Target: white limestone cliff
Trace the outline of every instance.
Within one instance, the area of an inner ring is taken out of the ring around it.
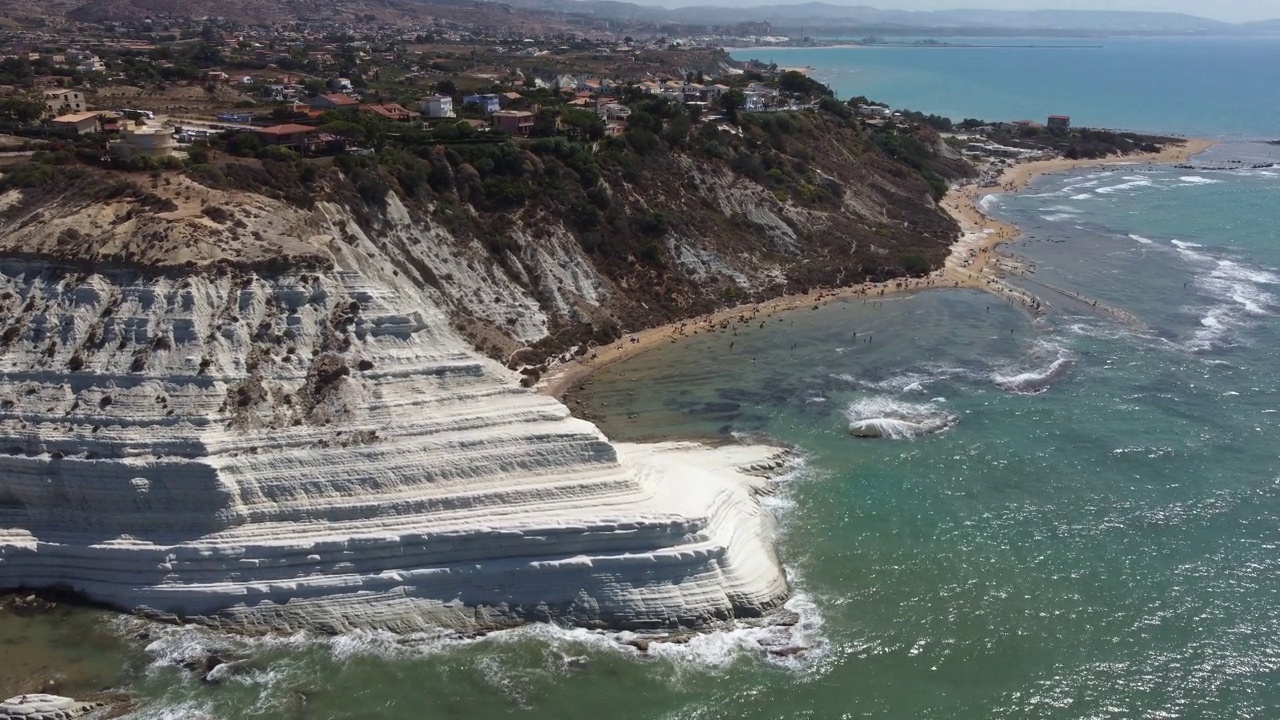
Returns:
[[[0,260],[0,584],[0,588],[64,587],[124,610],[251,630],[454,627],[469,630],[551,618],[588,626],[631,628],[698,626],[717,619],[760,614],[784,600],[788,588],[773,551],[770,520],[755,496],[755,472],[778,464],[776,449],[612,445],[593,425],[571,417],[564,405],[520,388],[515,375],[475,352],[452,331],[437,296],[410,282],[338,209],[331,209],[307,242],[334,255],[335,270],[150,274],[61,270],[35,260]]]

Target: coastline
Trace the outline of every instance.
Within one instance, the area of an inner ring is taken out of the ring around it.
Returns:
[[[594,349],[591,353],[554,366],[533,386],[536,392],[560,399],[598,370],[701,331],[710,332],[738,323],[746,323],[784,311],[816,307],[842,300],[873,295],[878,298],[905,292],[938,288],[966,288],[984,290],[1006,299],[1019,300],[1025,308],[1039,308],[1031,296],[999,283],[999,272],[992,261],[996,247],[1019,238],[1021,230],[1010,223],[988,216],[980,205],[987,196],[1021,191],[1041,175],[1105,166],[1128,165],[1171,165],[1186,162],[1219,142],[1190,137],[1178,145],[1166,147],[1158,152],[1089,160],[1054,159],[1020,162],[1003,168],[992,182],[974,181],[951,188],[938,205],[959,223],[961,231],[942,267],[923,278],[867,283],[782,296],[758,303],[748,303],[626,334],[626,338]]]

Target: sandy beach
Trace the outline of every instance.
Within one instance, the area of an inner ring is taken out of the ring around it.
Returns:
[[[1217,143],[1209,140],[1187,139],[1183,144],[1164,148],[1161,152],[1130,155],[1099,160],[1072,160],[1063,158],[1016,163],[1002,170],[995,180],[984,185],[977,181],[953,187],[938,205],[958,222],[961,232],[942,268],[923,278],[902,279],[878,283],[863,283],[841,288],[814,290],[804,294],[785,295],[760,303],[745,304],[634,332],[607,346],[598,347],[582,357],[552,367],[534,388],[539,392],[559,398],[600,368],[631,358],[664,343],[673,343],[697,333],[722,331],[735,324],[750,324],[784,311],[815,307],[841,300],[860,297],[880,298],[898,293],[935,288],[973,288],[988,291],[1033,313],[1040,311],[1038,299],[1000,282],[1000,273],[993,260],[997,246],[1019,238],[1019,228],[984,214],[980,201],[990,195],[1021,191],[1040,175],[1108,165],[1163,165],[1183,163]]]

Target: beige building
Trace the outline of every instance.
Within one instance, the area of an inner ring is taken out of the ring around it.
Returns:
[[[85,96],[82,91],[67,89],[57,89],[53,90],[46,90],[43,94],[43,98],[50,114],[56,116],[79,113],[83,113],[87,108]]]
[[[126,159],[136,156],[151,157],[170,157],[178,154],[178,144],[175,138],[173,129],[168,127],[138,127],[124,129],[117,140],[109,142],[109,152],[113,158]]]
[[[85,134],[101,132],[103,120],[117,120],[119,116],[113,113],[94,111],[84,111],[86,112],[73,113],[57,116],[51,121],[52,127],[62,129],[74,129],[77,134]]]
[[[491,121],[494,128],[501,129],[515,136],[528,136],[535,123],[534,115],[531,111],[513,110],[500,110],[491,114]]]

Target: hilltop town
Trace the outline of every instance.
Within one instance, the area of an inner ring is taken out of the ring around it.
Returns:
[[[601,118],[606,135],[623,133],[630,110],[619,102],[626,89],[682,102],[713,103],[732,88],[742,91],[741,105],[748,111],[788,106],[762,72],[750,74],[706,41],[651,34],[640,39],[615,33],[521,32],[519,23],[460,22],[426,15],[420,21],[383,23],[367,13],[353,23],[331,20],[252,25],[237,21],[170,17],[68,22],[56,27],[14,29],[0,35],[0,131],[36,141],[101,134],[114,157],[166,158],[219,131],[242,130],[256,133],[264,143],[308,151],[336,147],[331,134],[299,130],[300,125],[316,128],[344,112],[430,126],[466,124],[472,130],[496,129],[516,135],[530,134],[540,111],[584,110]],[[730,73],[725,83],[710,81]]]
[[[565,349],[615,338],[620,328],[666,321],[735,301],[836,284],[921,274],[941,263],[954,229],[935,205],[952,182],[1023,159],[1053,155],[1084,158],[1148,150],[1160,139],[1074,128],[1066,116],[1007,122],[957,121],[890,107],[863,96],[842,100],[804,70],[734,58],[705,36],[673,35],[651,27],[574,28],[566,26],[520,29],[521,18],[553,16],[514,10],[508,26],[485,4],[468,12],[422,4],[415,15],[261,22],[180,16],[86,19],[83,8],[0,34],[0,194],[0,221],[13,225],[0,250],[73,262],[156,267],[213,263],[256,268],[268,258],[309,266],[316,253],[282,254],[250,222],[217,203],[192,199],[221,189],[252,193],[238,202],[281,201],[312,212],[319,200],[339,203],[376,235],[389,202],[402,202],[422,222],[484,247],[484,253],[549,319],[525,329],[521,313],[497,304],[482,310],[459,294],[453,320],[474,344],[504,361],[518,351],[532,365]],[[74,214],[77,202],[102,202],[103,187],[141,207],[150,222],[173,221],[149,242],[144,235],[87,237],[77,224],[72,235],[29,236],[31,221],[55,201]],[[532,237],[563,232],[587,262],[618,286],[604,310],[575,307],[541,289]],[[433,267],[415,273],[447,294],[456,293]]]

